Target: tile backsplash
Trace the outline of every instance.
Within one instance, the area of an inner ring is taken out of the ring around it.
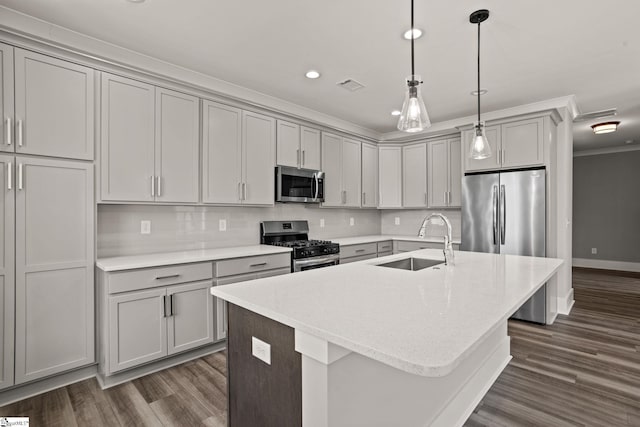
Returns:
[[[430,214],[436,212],[442,213],[450,220],[452,227],[452,238],[459,241],[461,234],[461,211],[458,209],[437,209],[435,210],[381,210],[381,233],[393,235],[409,235],[416,236],[425,217]],[[433,224],[427,226],[426,234],[429,236],[444,236],[446,233],[446,227]],[[395,220],[396,216],[400,220],[400,224],[395,226]]]
[[[98,257],[106,257],[196,249],[250,245],[259,243],[259,222],[266,220],[290,220],[305,219],[309,221],[310,229],[310,238],[325,239],[363,235],[380,234],[381,228],[380,213],[376,210],[325,209],[309,205],[295,204],[277,204],[273,207],[230,207],[184,206],[128,205],[98,205],[98,222],[97,251]],[[140,234],[142,220],[151,221],[151,234]],[[219,231],[219,219],[225,219],[227,230],[223,232]],[[325,226],[320,228],[320,219],[324,219]],[[350,227],[350,218],[354,218],[354,225]]]

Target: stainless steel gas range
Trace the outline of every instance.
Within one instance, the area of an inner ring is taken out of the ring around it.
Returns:
[[[339,244],[328,241],[320,240],[310,240],[308,237],[309,228],[307,220],[298,220],[296,221],[265,221],[260,223],[261,233],[261,243],[292,248],[292,272],[296,272],[330,266],[339,264]]]

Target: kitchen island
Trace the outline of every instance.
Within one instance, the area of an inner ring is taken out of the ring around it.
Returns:
[[[210,293],[229,302],[228,351],[229,375],[229,426],[251,425],[310,426],[455,426],[463,423],[510,360],[507,319],[557,271],[563,261],[555,259],[463,252],[456,252],[455,266],[436,265],[416,272],[379,266],[384,263],[409,257],[443,260],[441,251],[428,249],[350,264],[212,288]]]

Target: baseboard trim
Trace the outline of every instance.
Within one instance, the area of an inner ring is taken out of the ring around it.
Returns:
[[[0,406],[4,406],[25,399],[53,390],[81,381],[97,376],[97,365],[94,364],[62,374],[31,382],[23,385],[19,385],[0,393]]]
[[[100,386],[103,390],[132,380],[144,376],[208,355],[226,349],[226,341],[222,341],[214,344],[199,348],[167,358],[108,376],[104,376],[101,372],[96,372],[96,378]]]
[[[574,290],[572,287],[566,296],[557,296],[557,308],[558,314],[565,315],[569,315],[572,309],[575,302],[574,297]]]
[[[632,262],[626,262],[605,260],[573,258],[572,263],[574,267],[578,267],[598,269],[612,270],[621,271],[636,272],[640,272],[640,263]]]

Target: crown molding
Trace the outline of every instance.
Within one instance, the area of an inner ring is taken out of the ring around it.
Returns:
[[[598,155],[611,154],[619,153],[636,151],[640,151],[640,145],[635,144],[633,145],[629,145],[596,149],[577,151],[573,152],[573,157],[578,157]]]

